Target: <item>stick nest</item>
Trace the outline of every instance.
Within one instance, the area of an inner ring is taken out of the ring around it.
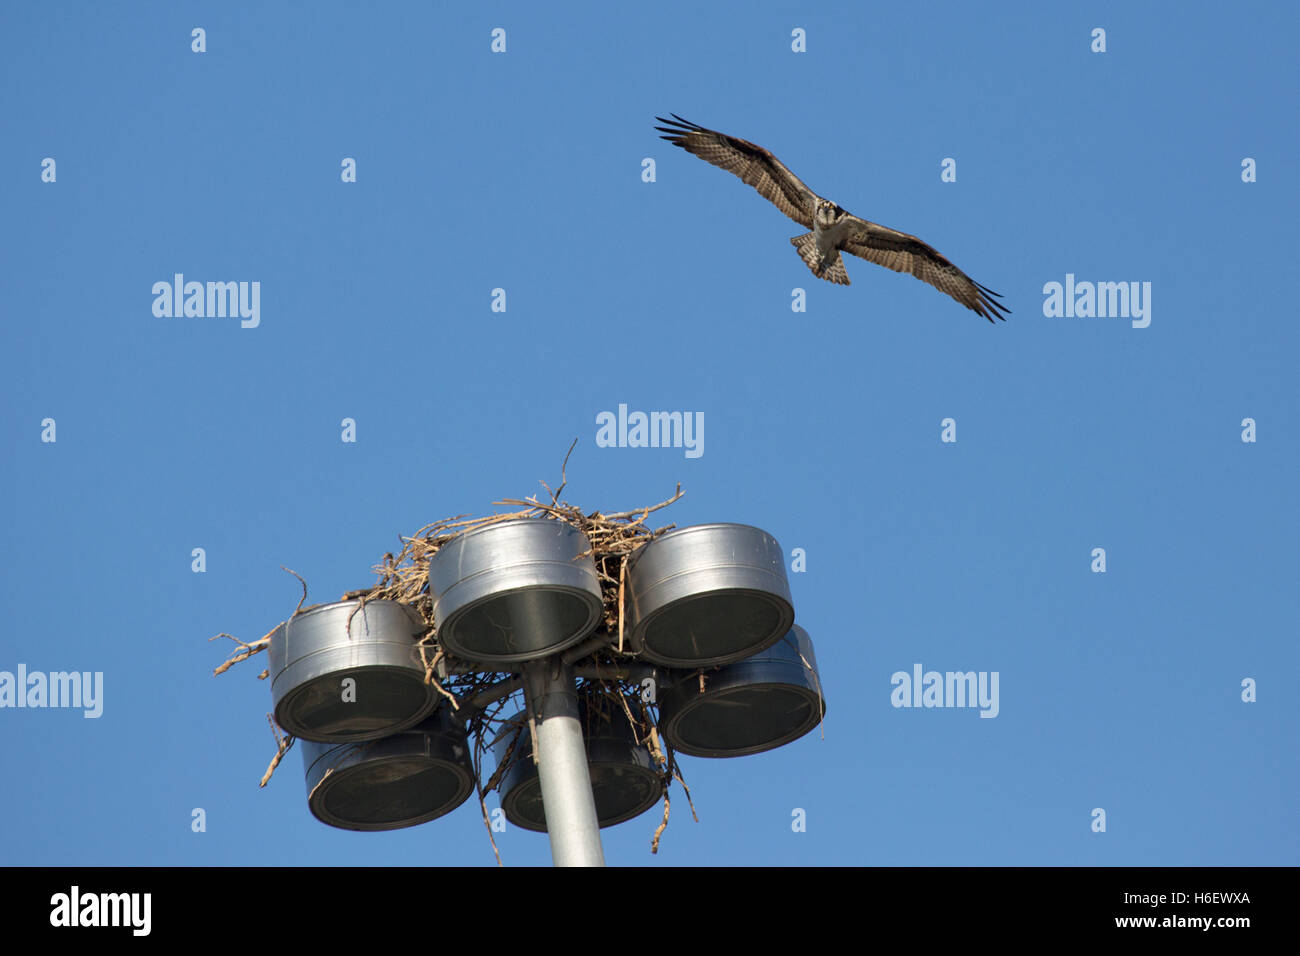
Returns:
[[[654,505],[617,512],[587,512],[560,499],[566,480],[553,491],[542,481],[551,500],[502,498],[495,506],[513,506],[516,510],[480,517],[455,516],[426,525],[410,536],[400,536],[401,548],[395,553],[388,553],[372,568],[378,579],[373,586],[343,593],[341,600],[358,600],[358,609],[371,600],[391,600],[416,610],[425,626],[419,641],[426,679],[465,718],[472,741],[476,785],[491,840],[491,828],[483,795],[498,787],[506,769],[515,759],[530,759],[531,747],[512,746],[510,755],[484,785],[480,758],[502,735],[515,734],[518,741],[530,727],[500,716],[521,682],[509,672],[463,671],[439,643],[429,587],[429,561],[440,549],[459,535],[506,521],[524,518],[560,520],[586,535],[602,590],[603,617],[592,637],[605,636],[605,642],[587,658],[587,662],[610,667],[612,678],[583,682],[579,692],[604,702],[600,710],[624,715],[650,753],[664,781],[664,816],[651,842],[655,853],[668,818],[670,784],[675,779],[685,788],[675,756],[658,730],[657,711],[642,700],[637,683],[613,675],[618,663],[631,657],[624,647],[624,596],[627,560],[645,544],[676,527],[671,524],[652,529],[645,525],[648,517],[682,498],[680,484],[672,496]],[[227,637],[239,646],[214,672],[214,676],[267,649],[276,630],[288,621],[282,621],[255,642],[247,643],[225,632],[211,638]],[[260,782],[264,787],[295,739],[283,733],[268,714],[277,750]],[[302,583],[303,595],[290,619],[322,605],[304,606],[308,587],[299,574],[284,568]],[[476,707],[470,703],[476,698],[501,698]],[[258,679],[269,676],[264,669]]]

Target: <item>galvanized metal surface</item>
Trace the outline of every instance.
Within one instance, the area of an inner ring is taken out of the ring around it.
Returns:
[[[424,667],[415,643],[424,624],[412,609],[391,601],[370,601],[354,614],[359,602],[355,600],[324,605],[290,619],[273,632],[268,653],[274,714],[281,728],[304,740],[333,743],[373,739],[403,730],[422,721],[437,704],[436,691],[424,682]],[[354,682],[345,688],[345,678]]]
[[[663,783],[645,746],[639,743],[620,712],[607,722],[581,713],[577,722],[584,739],[584,750],[598,827],[603,828],[630,820],[656,805],[663,797]],[[524,730],[517,738],[500,740],[495,748],[498,765],[503,761],[512,743],[517,748],[515,760],[501,784],[502,806],[509,820],[521,828],[548,833],[552,802],[548,801],[531,757],[528,732]]]
[[[536,717],[538,759],[535,768],[545,806],[550,810],[548,834],[554,866],[605,866],[581,725],[578,718],[575,681],[571,668],[556,659],[528,664],[525,671],[525,697],[528,710]],[[533,762],[522,755],[516,766],[533,767]]]
[[[784,639],[759,654],[705,675],[705,690],[701,692],[698,678],[693,675],[678,680],[662,693],[659,700],[661,723],[665,737],[677,752],[700,757],[736,757],[771,750],[799,738],[817,726],[825,709],[812,643],[805,630],[796,624]]]
[[[598,575],[590,555],[578,557],[591,549],[587,538],[570,524],[550,519],[513,519],[465,533],[444,545],[430,560],[429,581],[440,642],[452,653],[469,660],[490,663],[526,661],[548,656],[582,641],[597,625],[603,608]]]
[[[474,790],[472,768],[465,731],[444,706],[417,727],[374,741],[338,745],[301,741],[310,812],[325,824],[344,829],[364,831],[389,830],[418,825],[448,813],[465,801]]]
[[[739,661],[772,645],[788,632],[795,619],[782,551],[777,541],[763,530],[746,525],[720,523],[693,526],[672,531],[642,547],[628,562],[627,609],[632,647],[650,661],[671,667],[688,668],[719,665]]]

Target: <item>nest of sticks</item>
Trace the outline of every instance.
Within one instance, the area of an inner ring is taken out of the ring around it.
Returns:
[[[517,509],[481,517],[456,516],[427,525],[410,536],[402,536],[397,553],[386,553],[373,569],[378,581],[371,587],[345,592],[340,600],[358,600],[355,612],[371,600],[390,600],[415,609],[425,626],[418,645],[425,668],[425,678],[466,721],[480,805],[497,861],[501,862],[492,834],[484,795],[497,788],[513,760],[530,759],[529,748],[516,745],[533,726],[501,715],[522,683],[518,673],[473,671],[465,668],[439,644],[428,580],[429,559],[457,535],[502,522],[523,518],[551,519],[568,523],[586,535],[601,586],[604,614],[592,638],[603,637],[600,647],[578,664],[594,664],[597,674],[607,671],[610,676],[583,680],[578,693],[600,702],[602,712],[622,714],[649,752],[664,784],[664,814],[650,844],[655,853],[669,817],[671,783],[676,780],[691,799],[673,753],[658,730],[658,714],[652,700],[646,701],[637,682],[620,676],[619,665],[630,659],[624,649],[624,598],[627,560],[646,543],[676,527],[671,524],[652,529],[645,523],[650,516],[682,498],[680,484],[670,498],[649,506],[618,512],[585,511],[560,499],[565,480],[553,491],[543,482],[550,499],[504,499],[493,504]],[[254,642],[244,642],[226,632],[213,637],[234,640],[239,649],[213,671],[215,676],[267,649],[275,631],[290,619],[322,605],[306,605],[307,584],[296,572],[283,568],[301,581],[303,594],[294,613]],[[281,730],[267,714],[277,750],[259,784],[265,786],[295,739]],[[507,756],[485,782],[481,758],[502,737],[515,735]],[[265,669],[257,676],[263,680],[270,675]]]

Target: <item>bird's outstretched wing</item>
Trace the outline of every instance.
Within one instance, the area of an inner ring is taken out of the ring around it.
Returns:
[[[916,237],[849,215],[850,228],[841,245],[844,251],[895,271],[908,273],[933,286],[993,323],[995,317],[1005,321],[1005,314],[1011,311],[996,300],[1000,295],[974,281],[933,248]]]
[[[655,127],[664,139],[723,169],[733,173],[778,207],[786,215],[804,227],[811,229],[813,210],[818,197],[769,151],[751,142],[711,130],[685,120],[671,113],[672,120],[655,117],[666,126]]]

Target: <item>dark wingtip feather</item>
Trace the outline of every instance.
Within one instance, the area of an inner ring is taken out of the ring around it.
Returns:
[[[708,132],[705,127],[699,125],[683,119],[675,114],[669,114],[674,118],[670,120],[663,117],[655,116],[657,121],[664,124],[671,131],[683,135],[691,133],[704,132]],[[662,129],[665,127],[658,127],[656,128]]]
[[[977,282],[970,280],[979,291],[977,299],[978,307],[974,309],[979,314],[984,316],[991,323],[995,323],[995,318],[1005,322],[1005,315],[1013,312],[1006,305],[996,300],[1003,298],[1000,294]]]
[[[685,148],[687,134],[701,128],[686,122],[675,114],[669,114],[676,119],[670,120],[656,115],[656,120],[667,125],[654,127],[656,131],[662,133],[661,138],[680,147]]]
[[[656,115],[656,120],[667,125],[661,126],[656,126],[655,129],[662,134],[661,138],[684,149],[688,149],[689,136],[693,133],[707,132],[706,128],[685,119],[674,113],[670,113],[671,120]]]
[[[994,317],[1002,321],[1006,322],[1006,315],[1012,311],[1006,307],[1007,306],[986,297],[982,297],[981,303],[985,308],[984,314],[992,324],[994,321]]]

